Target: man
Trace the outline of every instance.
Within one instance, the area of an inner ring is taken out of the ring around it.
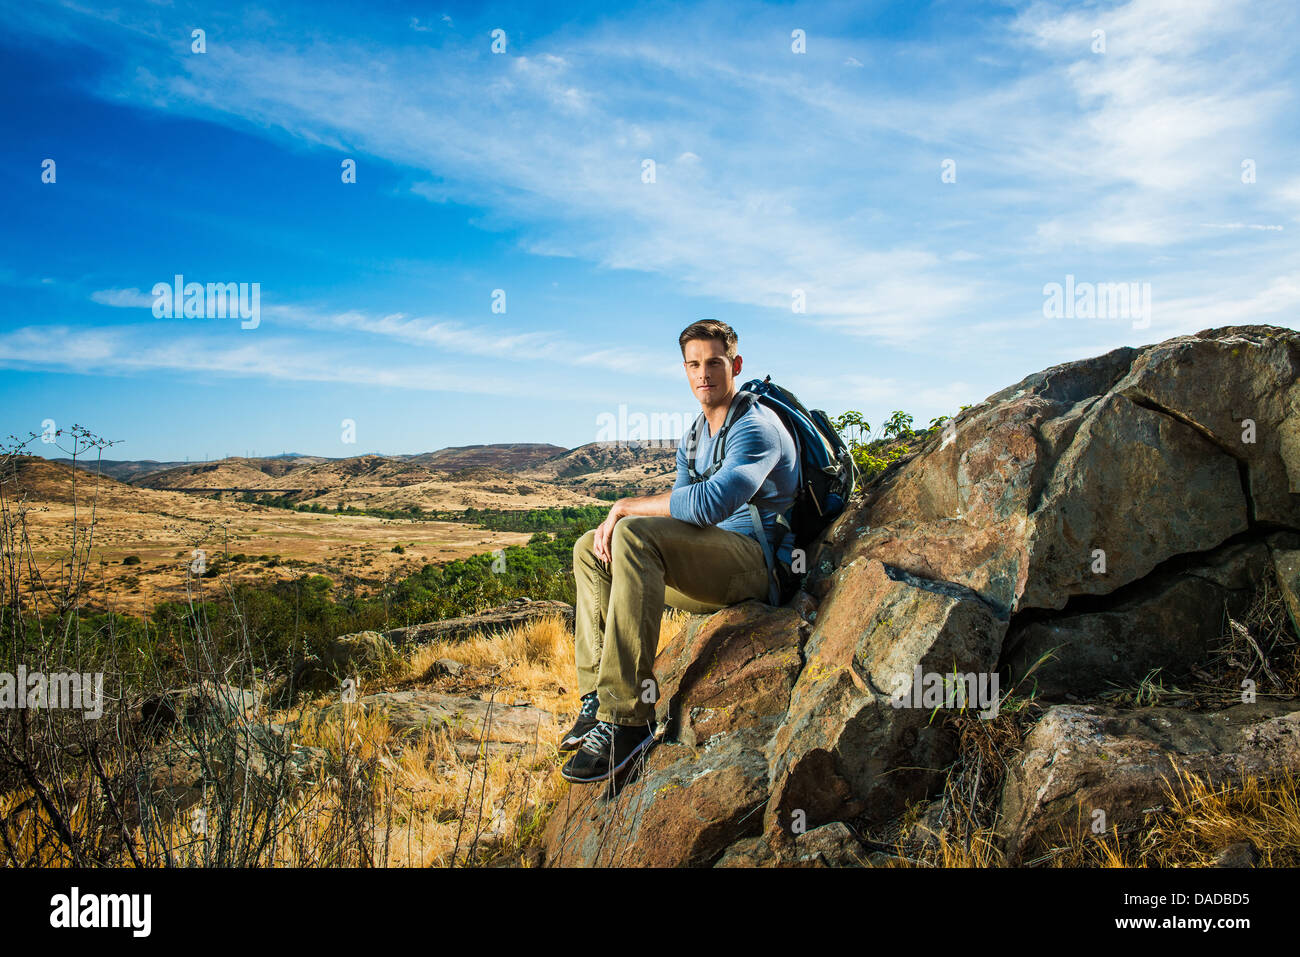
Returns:
[[[692,483],[688,473],[686,442],[678,443],[676,484],[670,492],[617,500],[603,523],[574,543],[574,570],[576,582],[575,654],[582,705],[578,719],[559,749],[575,752],[561,772],[571,782],[596,782],[613,777],[652,745],[657,685],[653,671],[664,605],[706,614],[738,602],[768,597],[768,570],[757,534],[767,534],[770,544],[780,540],[775,519],[793,505],[799,478],[798,453],[791,434],[773,411],[757,401],[732,423],[726,435],[720,467],[708,478]],[[711,460],[713,442],[737,394],[736,380],[743,367],[735,331],[722,321],[704,320],[687,327],[679,337],[685,373],[708,425],[700,430],[696,453],[699,473]],[[753,498],[764,529],[753,529],[748,504]],[[775,554],[788,563],[792,544],[784,539]]]

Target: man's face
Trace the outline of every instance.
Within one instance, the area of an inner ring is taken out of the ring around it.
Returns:
[[[726,357],[724,344],[716,339],[694,339],[687,342],[684,349],[684,366],[692,391],[702,406],[706,408],[730,401],[734,388],[734,381],[742,366],[742,359],[738,354],[732,361]]]

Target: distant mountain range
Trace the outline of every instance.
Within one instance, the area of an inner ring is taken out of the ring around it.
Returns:
[[[232,457],[203,462],[162,462],[154,460],[79,460],[75,467],[142,488],[193,492],[243,490],[308,498],[365,487],[369,490],[396,489],[428,483],[451,482],[504,490],[528,482],[571,488],[587,496],[606,490],[632,489],[648,492],[671,486],[675,470],[675,445],[592,443],[573,449],[542,443],[501,443],[446,448],[432,452],[404,455],[365,454],[341,459],[290,453],[258,458]],[[73,460],[61,457],[49,461],[71,467]]]
[[[177,469],[200,469],[235,462],[242,463],[270,475],[283,475],[287,471],[303,465],[348,461],[351,457],[334,458],[287,452],[271,456],[248,458],[235,456],[203,461],[111,460],[107,459],[97,462],[82,458],[77,464],[79,468],[109,476],[120,481],[136,483],[146,476]],[[476,445],[446,448],[433,452],[402,455],[377,456],[395,461],[410,461],[433,469],[452,471],[470,467],[490,467],[510,470],[526,466],[566,452],[564,447],[540,443],[502,443],[493,445]],[[65,457],[49,459],[63,465],[73,465],[73,459]],[[376,457],[378,453],[373,453],[363,457]]]

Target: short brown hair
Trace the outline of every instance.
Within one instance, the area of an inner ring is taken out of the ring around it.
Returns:
[[[738,337],[735,331],[727,324],[719,320],[705,319],[693,323],[680,334],[679,341],[683,356],[685,344],[689,341],[700,339],[714,339],[722,342],[725,348],[725,354],[728,359],[733,359],[737,356]]]

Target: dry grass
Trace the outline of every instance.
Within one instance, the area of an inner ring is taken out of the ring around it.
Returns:
[[[540,839],[549,812],[568,786],[558,773],[563,762],[553,739],[540,739],[512,753],[494,754],[480,742],[472,758],[455,746],[465,738],[458,731],[442,728],[414,733],[394,732],[381,711],[344,706],[341,715],[303,721],[295,743],[322,748],[328,753],[327,767],[376,766],[375,802],[387,812],[376,825],[374,842],[387,851],[380,866],[530,866],[536,862]],[[570,720],[579,707],[572,632],[557,618],[549,618],[461,642],[439,642],[415,648],[405,660],[405,677],[389,687],[429,687],[455,694],[490,686],[493,701],[505,704],[526,702]],[[322,790],[304,810],[304,817],[328,827],[339,817],[336,810],[338,788]],[[660,647],[672,640],[688,616],[669,611],[661,619]],[[436,674],[434,661],[450,657],[467,667],[460,680]],[[285,858],[276,863],[292,866],[305,862]]]
[[[1124,835],[1116,828],[1101,836],[1090,833],[1086,824],[1061,833],[1055,845],[1025,865],[1069,868],[1212,867],[1219,852],[1233,844],[1247,842],[1258,852],[1258,867],[1295,867],[1300,864],[1300,781],[1288,772],[1277,779],[1262,781],[1255,776],[1214,786],[1189,773],[1166,783],[1164,804],[1137,829]],[[901,839],[890,849],[892,867],[974,868],[997,867],[1003,864],[991,826],[969,827],[960,819],[924,844],[919,840],[920,808],[915,806],[903,818]]]
[[[1116,829],[1103,836],[1077,835],[1068,838],[1050,862],[1056,867],[1211,867],[1218,852],[1235,843],[1249,842],[1259,854],[1258,867],[1295,867],[1300,864],[1300,781],[1289,771],[1276,779],[1264,781],[1254,777],[1215,786],[1196,776],[1185,773],[1166,783],[1164,804],[1135,834],[1121,835]]]
[[[538,861],[539,841],[547,815],[567,786],[559,774],[562,761],[552,735],[526,746],[496,751],[458,729],[443,726],[417,732],[394,730],[383,710],[346,704],[328,709],[329,699],[321,699],[301,711],[252,715],[253,723],[280,722],[292,727],[288,739],[294,747],[318,749],[320,768],[279,807],[277,831],[257,863],[266,866],[531,866]],[[570,630],[554,617],[460,643],[442,642],[414,649],[389,689],[436,686],[438,691],[461,694],[486,687],[494,702],[528,701],[569,720],[579,707]],[[160,829],[136,828],[131,836],[142,858],[200,867],[212,860],[211,835],[222,809],[211,793],[197,805],[171,817]],[[50,823],[28,789],[0,795],[0,818],[21,859],[58,867],[70,863],[58,853],[44,854],[31,842]],[[467,667],[458,680],[433,674],[433,661],[451,656]],[[662,616],[660,646],[674,637],[687,616],[674,612]],[[268,826],[266,818],[254,807],[242,827]],[[339,831],[365,829],[341,851]],[[86,824],[74,816],[68,823],[74,831]],[[207,834],[196,828],[196,821],[207,821]]]
[[[375,761],[382,769],[375,799],[392,817],[377,827],[376,842],[387,845],[386,866],[533,865],[547,815],[567,786],[559,774],[562,761],[554,740],[538,740],[513,754],[498,756],[481,746],[468,761],[457,745],[457,733],[445,728],[413,734],[394,733],[381,712],[344,707],[345,717],[303,722],[297,742],[327,749],[332,767],[350,754],[359,762]],[[556,617],[459,642],[437,642],[417,648],[406,658],[406,676],[391,687],[428,687],[451,692],[490,686],[496,703],[528,702],[570,720],[579,707],[572,634]],[[661,617],[660,648],[676,635],[687,615],[672,611]],[[461,679],[449,679],[436,673],[434,661],[452,657],[468,669]],[[327,821],[331,815],[318,808],[317,815]]]

